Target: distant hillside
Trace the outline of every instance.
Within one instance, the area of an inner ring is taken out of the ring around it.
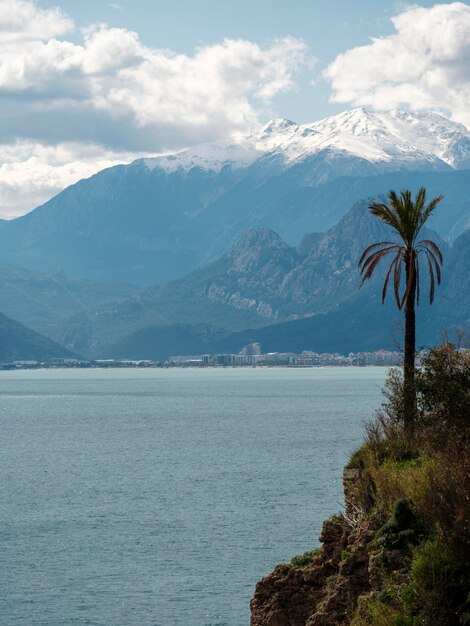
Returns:
[[[148,327],[125,337],[108,348],[105,354],[115,358],[133,358],[166,359],[170,356],[179,354],[238,353],[243,346],[254,341],[259,342],[264,352],[300,352],[304,350],[344,353],[384,349],[402,350],[403,316],[397,310],[393,299],[389,298],[385,305],[381,305],[379,290],[368,289],[353,296],[332,311],[310,317],[232,333],[228,333],[205,326],[175,324],[164,327]],[[424,302],[417,312],[417,342],[419,347],[429,347],[439,342],[441,332],[447,329],[452,337],[455,325],[466,326],[470,332],[470,308],[468,304],[462,306],[462,314],[458,317],[454,316],[451,307],[443,303],[438,305],[440,294],[438,294],[436,305],[431,308]]]
[[[251,229],[245,232],[226,254],[219,259],[179,280],[160,286],[151,287],[120,303],[105,305],[87,313],[66,320],[54,330],[54,338],[72,350],[96,356],[105,355],[112,346],[129,335],[148,327],[169,327],[176,324],[213,327],[226,334],[298,318],[316,316],[333,310],[357,294],[359,279],[357,263],[362,250],[371,242],[390,238],[388,229],[368,213],[366,200],[356,204],[339,223],[323,235],[305,236],[297,249],[285,243],[276,233],[266,228]],[[360,295],[374,291],[381,278],[379,273]],[[441,241],[441,247],[446,251],[446,244]]]
[[[345,353],[383,349],[396,350],[400,348],[402,333],[402,319],[391,302],[382,307],[370,292],[365,298],[363,293],[352,299],[334,311],[308,318],[284,322],[260,328],[254,328],[234,333],[224,333],[206,326],[174,324],[166,327],[149,327],[131,334],[109,347],[106,352],[109,357],[118,358],[134,358],[163,359],[179,354],[238,353],[243,346],[254,341],[259,342],[264,352],[292,352],[299,353],[304,350]],[[418,340],[423,338],[424,333],[420,332]]]
[[[443,283],[442,288],[438,290],[435,304],[429,316],[429,325],[437,335],[444,327],[452,331],[454,325],[461,325],[467,329],[468,339],[470,339],[470,229],[464,232],[455,242],[444,259],[443,276]]]
[[[243,345],[239,343],[244,334],[236,335],[232,338],[222,331],[206,325],[170,324],[165,326],[148,327],[130,334],[107,348],[105,353],[108,358],[150,359],[165,360],[174,355],[185,355],[239,351]]]
[[[97,283],[92,281],[71,279],[61,272],[54,274],[46,274],[30,270],[8,263],[0,262],[0,309],[3,313],[43,334],[50,335],[54,333],[54,328],[65,319],[95,309],[101,305],[121,302],[136,293],[137,289],[127,285],[114,283]]]
[[[169,325],[165,328],[150,326],[125,336],[107,349],[113,357],[163,358],[180,353],[237,352],[248,342],[259,341],[264,351],[299,352],[303,350],[348,352],[355,351],[400,348],[403,334],[403,314],[397,311],[391,292],[385,304],[381,304],[381,275],[358,291],[359,277],[357,268],[345,254],[357,248],[357,239],[352,238],[349,247],[344,247],[342,257],[336,248],[342,240],[334,237],[334,230],[315,244],[311,254],[317,261],[308,267],[318,272],[306,270],[306,284],[310,280],[313,286],[318,279],[319,286],[316,290],[312,288],[312,302],[316,295],[326,303],[330,297],[330,308],[306,317],[232,333],[194,325]],[[432,308],[427,301],[426,280],[423,285],[421,303],[417,311],[417,343],[419,347],[435,345],[446,330],[452,335],[455,326],[466,327],[470,333],[470,300],[466,295],[470,289],[468,269],[470,265],[470,230],[459,237],[450,250],[444,249],[443,285],[437,289],[436,300]],[[282,281],[291,298],[294,292],[290,283],[292,274],[299,278],[305,259]],[[301,288],[300,298],[309,293],[306,289]],[[329,252],[336,249],[337,254],[329,256]],[[333,305],[333,294],[338,301]],[[379,239],[373,236],[369,241]],[[290,298],[287,303],[293,306]]]
[[[0,313],[0,362],[10,362],[16,360],[38,360],[40,361],[51,358],[62,358],[76,356],[57,343]]]

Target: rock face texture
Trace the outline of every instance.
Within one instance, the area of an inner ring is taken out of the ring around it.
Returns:
[[[345,470],[343,478],[346,505],[344,516],[336,516],[324,522],[322,531],[319,538],[323,545],[308,563],[301,565],[279,564],[272,573],[258,582],[251,604],[251,626],[332,626],[348,624],[360,596],[376,591],[381,588],[382,580],[378,569],[374,564],[377,554],[377,548],[373,542],[380,520],[362,516],[365,488],[361,475],[357,470]]]

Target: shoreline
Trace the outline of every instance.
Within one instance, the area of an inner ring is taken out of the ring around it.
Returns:
[[[369,368],[385,369],[389,369],[393,367],[402,367],[398,365],[369,364],[365,365],[314,365],[310,366],[306,365],[299,366],[283,365],[234,366],[133,366],[109,366],[105,367],[101,366],[80,367],[52,366],[33,366],[3,367],[0,363],[0,373],[7,372],[32,371],[106,371],[110,370],[131,371],[139,370],[178,371],[186,370],[195,371],[206,371],[241,370],[245,371],[254,370],[314,370],[337,369],[346,370],[351,369],[356,370]]]

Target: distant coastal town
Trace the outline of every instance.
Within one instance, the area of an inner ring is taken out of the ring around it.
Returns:
[[[131,359],[109,359],[89,360],[77,358],[53,358],[40,361],[31,360],[25,361],[15,361],[0,364],[0,369],[5,370],[33,369],[75,368],[178,368],[197,367],[201,368],[214,367],[294,367],[383,366],[393,366],[402,364],[402,353],[395,351],[381,350],[370,352],[352,352],[347,355],[336,353],[319,353],[312,351],[303,351],[299,354],[294,353],[270,352],[263,354],[260,343],[252,343],[247,345],[237,354],[174,355],[165,360]]]

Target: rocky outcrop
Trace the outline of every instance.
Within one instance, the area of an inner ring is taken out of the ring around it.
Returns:
[[[251,604],[251,626],[334,626],[348,623],[360,597],[380,589],[382,582],[380,570],[376,566],[377,546],[374,540],[381,521],[364,514],[367,503],[367,486],[361,472],[357,470],[345,470],[343,480],[345,495],[345,514],[325,520],[319,540],[323,545],[308,562],[300,565],[284,564],[277,566],[274,571],[258,583]]]

